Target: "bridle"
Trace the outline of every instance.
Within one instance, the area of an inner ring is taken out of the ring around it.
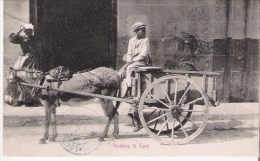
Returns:
[[[46,90],[48,94],[48,96],[52,104],[56,107],[58,107],[57,106],[52,99],[51,96],[50,92],[52,83],[58,83],[58,89],[62,82],[70,79],[71,77],[72,79],[72,73],[68,68],[61,66],[60,66],[56,68],[44,73],[45,72],[29,69],[30,68],[15,69],[11,67],[10,68],[8,82],[17,84],[21,90],[22,91],[26,90],[26,91],[28,94],[24,97],[25,99],[29,97],[34,98],[38,98],[39,90],[40,92],[39,88],[35,87],[29,88],[28,85],[24,85],[21,83],[28,83],[17,75],[18,72],[25,72],[25,77],[27,77],[36,81],[35,85],[41,86],[45,80],[51,84],[46,86]],[[67,73],[63,72],[64,67],[68,71]],[[46,76],[48,75],[49,77]]]
[[[28,77],[32,77],[32,79],[36,80],[36,82],[35,84],[39,85],[44,82],[43,81],[46,75],[41,71],[26,70],[22,68],[23,69],[15,69],[11,67],[10,68],[9,74],[10,74],[8,78],[7,77],[8,82],[17,84],[21,90],[22,91],[26,90],[28,94],[25,97],[25,99],[31,96],[31,98],[33,98],[37,97],[37,88],[33,87],[34,88],[30,89],[27,87],[21,84],[23,82],[27,83],[27,82],[21,79],[17,76],[17,72],[25,72],[26,74],[26,76],[29,75]],[[35,74],[36,78],[33,78],[33,74]]]
[[[43,76],[47,75],[45,74],[41,71],[37,71],[36,69],[36,71],[29,69],[26,70],[22,68],[23,69],[15,69],[12,67],[10,67],[10,71],[9,72],[10,76],[7,78],[8,82],[19,82],[17,79],[17,72],[25,72],[27,76],[28,75],[31,76],[32,78],[34,73],[35,75],[37,80],[42,79],[42,75]]]

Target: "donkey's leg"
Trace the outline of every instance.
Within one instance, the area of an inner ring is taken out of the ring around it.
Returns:
[[[100,102],[103,110],[106,117],[106,124],[102,134],[99,139],[99,141],[104,141],[104,138],[108,137],[107,136],[108,131],[112,120],[114,118],[111,118],[109,110],[109,102],[108,100],[100,99],[99,100]]]
[[[137,111],[135,111],[133,115],[134,121],[135,122],[135,126],[133,130],[133,132],[136,132],[140,130],[141,128],[141,122]]]
[[[49,141],[54,142],[55,142],[55,140],[57,136],[56,121],[56,106],[58,102],[59,101],[55,101],[55,105],[52,105],[51,112],[51,123],[50,121],[52,129],[51,132],[51,134],[48,139]]]
[[[113,106],[114,110],[113,111],[114,115],[113,113],[114,117],[113,115],[114,121],[114,130],[112,134],[110,136],[111,139],[117,139],[119,134],[119,123],[118,119],[119,121],[118,117],[119,119],[119,114],[117,110],[119,107],[121,103],[122,102],[116,101],[115,106]],[[116,97],[120,97],[120,90],[118,90],[117,94],[116,92]]]
[[[46,100],[42,101],[42,102],[44,106],[45,112],[45,130],[44,135],[42,139],[41,138],[39,142],[40,144],[44,144],[47,142],[44,140],[47,140],[49,136],[49,131],[50,121],[51,109],[50,105],[47,100]]]
[[[118,111],[117,111],[119,107],[121,104],[121,102],[120,101],[116,101],[115,106],[113,106],[114,110],[113,108],[113,113],[114,117],[113,115],[114,121],[114,130],[110,137],[112,139],[117,139],[119,134],[119,115]],[[118,89],[114,96],[117,97],[121,97],[121,91],[119,90]]]
[[[119,126],[118,119],[119,121],[118,117],[119,119],[119,113],[116,111],[114,115],[114,130],[112,134],[110,136],[111,139],[117,139],[119,134]]]

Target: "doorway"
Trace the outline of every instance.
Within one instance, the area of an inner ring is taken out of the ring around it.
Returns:
[[[102,66],[110,67],[115,69],[116,65],[116,24],[116,2],[112,0],[54,0],[30,0],[30,21],[39,28],[41,28],[44,41],[48,43],[51,47],[51,54],[46,55],[44,58],[50,61],[44,61],[48,67],[56,67],[60,65],[66,66],[72,70],[76,71],[88,69],[93,69]]]

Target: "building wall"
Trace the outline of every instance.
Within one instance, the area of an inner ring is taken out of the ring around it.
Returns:
[[[14,33],[19,31],[21,25],[28,23],[29,23],[29,0],[4,0],[3,11],[4,12],[3,16],[4,20],[3,19],[4,25],[3,30],[4,42],[3,51],[4,53],[3,58],[4,64],[3,62],[4,76],[4,88],[5,90],[6,81],[5,77],[9,68],[9,67],[13,66],[19,55],[22,54],[22,49],[21,51],[20,45],[18,45],[10,43],[8,38],[9,34]]]
[[[154,66],[160,66],[166,69],[174,69],[171,65],[175,63],[173,55],[165,46],[161,39],[166,36],[173,35],[177,35],[182,31],[187,32],[193,35],[197,38],[205,42],[199,49],[199,51],[196,55],[195,66],[199,71],[216,71],[221,73],[217,80],[218,99],[223,102],[258,101],[258,68],[254,68],[258,66],[258,54],[259,10],[258,0],[251,0],[251,16],[248,12],[248,1],[244,0],[153,0],[118,0],[118,47],[117,65],[118,69],[125,63],[122,59],[123,55],[127,53],[127,45],[129,40],[134,34],[131,30],[132,24],[137,21],[144,21],[147,25],[147,35],[150,39],[151,56]],[[247,23],[247,19],[251,19],[248,27]],[[250,49],[250,55],[247,53]],[[244,85],[248,82],[248,86]],[[247,99],[244,99],[246,94]],[[247,67],[245,64],[249,64]]]
[[[258,0],[235,0],[231,12],[227,5],[229,0],[117,0],[117,70],[125,63],[122,59],[127,50],[128,41],[134,34],[131,30],[132,24],[137,21],[144,21],[147,25],[147,35],[150,39],[152,60],[154,66],[160,66],[171,69],[171,65],[172,57],[171,52],[166,49],[161,39],[166,36],[171,35],[175,35],[182,31],[185,31],[206,42],[199,50],[196,56],[195,65],[198,70],[209,71],[217,71],[221,73],[217,80],[218,96],[220,100],[227,101],[226,97],[231,98],[229,101],[258,101],[258,85],[259,75],[257,66],[259,66],[258,56],[260,51],[258,50],[259,44],[258,40],[259,30],[259,4]],[[21,24],[29,23],[29,0],[4,0],[4,75],[6,75],[8,68],[14,64],[19,54],[21,54],[21,50],[19,45],[11,44],[8,39],[8,35],[13,32],[17,32]],[[241,99],[245,96],[244,83],[248,83],[248,100]],[[252,14],[247,14],[248,8],[246,2],[252,2]],[[250,27],[246,26],[247,16],[250,16]],[[232,22],[227,17],[228,13],[232,13]],[[227,43],[230,46],[228,54],[228,64],[227,61]],[[230,30],[227,30],[229,21],[231,24]],[[4,78],[4,85],[7,83]],[[229,63],[229,69],[226,68]],[[229,89],[226,89],[227,85]]]
[[[200,59],[199,65],[199,70],[211,70],[210,60],[212,62],[212,43],[214,39],[221,39],[226,37],[226,5],[225,1],[207,0],[170,0],[152,0],[148,1],[142,0],[140,1],[118,0],[118,37],[119,41],[118,43],[119,55],[125,54],[127,46],[122,44],[127,44],[130,37],[132,37],[134,33],[130,32],[132,24],[137,21],[142,21],[147,23],[147,35],[151,40],[151,54],[155,65],[162,65],[160,59],[165,50],[162,48],[163,44],[160,40],[166,36],[179,34],[182,31],[189,33],[204,41],[211,42],[206,49],[198,55]]]

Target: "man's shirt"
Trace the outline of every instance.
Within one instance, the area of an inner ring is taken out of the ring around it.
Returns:
[[[129,42],[127,56],[127,62],[134,61],[134,62],[139,61],[145,60],[148,64],[149,66],[150,57],[149,40],[148,38],[137,39],[137,36],[134,37],[129,40]]]

